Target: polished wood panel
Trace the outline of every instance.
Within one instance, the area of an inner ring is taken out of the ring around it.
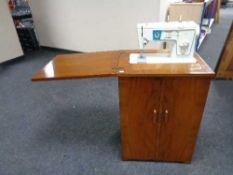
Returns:
[[[137,50],[129,50],[127,51],[119,51],[101,52],[81,54],[72,54],[58,55],[51,61],[42,69],[37,72],[33,77],[32,80],[48,80],[59,79],[82,78],[94,77],[109,76],[123,76],[127,77],[138,76],[151,76],[155,77],[164,76],[188,76],[205,76],[209,77],[214,75],[214,73],[204,61],[200,57],[198,54],[195,54],[195,58],[197,59],[197,63],[193,64],[129,64],[129,54],[131,53],[140,52]],[[158,52],[158,51],[152,51],[154,52]],[[153,52],[151,51],[147,51],[148,52]]]
[[[122,158],[124,160],[154,160],[157,158],[158,148],[157,128],[156,123],[159,113],[161,84],[161,80],[152,78],[135,78],[120,77],[119,80],[120,114],[121,113],[120,119],[121,127]]]
[[[161,103],[162,107],[161,120],[161,126],[159,134],[159,155],[158,160],[171,161],[191,162],[195,144],[198,132],[204,109],[210,83],[210,79],[204,78],[186,78],[164,78],[162,88],[162,98]]]
[[[219,64],[217,70],[217,76],[215,77],[220,78],[233,79],[233,22],[226,41],[222,52],[220,58]]]
[[[59,55],[57,56],[51,61],[42,69],[37,72],[33,77],[32,79],[33,81],[44,80],[65,79],[80,78],[96,77],[107,76],[115,76],[116,74],[115,67],[117,67],[118,59],[119,55],[120,57],[120,52],[95,52],[97,53],[75,54],[69,54]]]
[[[120,107],[121,119],[122,160],[144,160],[175,161],[189,163],[191,161],[200,124],[208,92],[210,82],[211,78],[191,77],[167,77],[163,78],[143,77],[119,77],[119,84]]]

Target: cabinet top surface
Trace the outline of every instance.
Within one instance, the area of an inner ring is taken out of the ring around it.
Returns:
[[[192,64],[132,64],[129,63],[129,54],[131,53],[140,52],[136,50],[129,50],[127,51],[118,51],[100,52],[86,53],[78,54],[80,53],[70,54],[58,55],[52,60],[43,68],[36,73],[32,78],[33,81],[40,80],[67,79],[77,78],[98,77],[108,76],[129,77],[137,77],[141,76],[156,77],[165,77],[188,76],[194,76],[213,77],[214,73],[211,69],[198,54],[194,54],[197,62]]]

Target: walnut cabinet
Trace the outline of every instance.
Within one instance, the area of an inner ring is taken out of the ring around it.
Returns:
[[[121,130],[122,152],[122,160],[151,160],[174,161],[189,162],[191,161],[196,139],[198,132],[204,108],[210,82],[210,80],[205,78],[176,77],[158,78],[145,78],[138,77],[134,78],[119,78],[120,109],[121,117]]]
[[[210,81],[214,77],[214,73],[198,54],[194,54],[197,62],[192,64],[129,64],[129,54],[133,52],[140,52],[133,50],[130,51],[123,51],[101,52],[82,54],[72,54],[58,55],[43,68],[36,73],[32,79],[33,81],[46,80],[53,80],[72,79],[96,77],[105,77],[107,76],[118,77],[119,83],[120,120],[122,151],[122,160],[151,160],[189,162],[191,161],[200,124],[208,92]]]

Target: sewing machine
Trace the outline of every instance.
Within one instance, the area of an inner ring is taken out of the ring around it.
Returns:
[[[129,62],[133,64],[142,63],[152,64],[155,63],[194,63],[197,61],[194,57],[195,48],[197,39],[199,35],[200,31],[199,25],[194,22],[160,22],[156,23],[142,23],[137,25],[137,30],[138,34],[139,44],[141,51],[140,53],[131,53],[130,55]],[[161,42],[166,43],[166,45],[169,51],[164,51],[160,53],[144,53],[145,48],[150,41],[157,42]]]

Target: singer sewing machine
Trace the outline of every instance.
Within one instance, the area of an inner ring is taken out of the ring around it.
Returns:
[[[194,22],[160,22],[156,23],[142,23],[137,25],[137,30],[138,34],[139,44],[141,51],[140,53],[131,53],[130,55],[129,62],[133,64],[142,63],[152,64],[155,63],[194,63],[197,61],[194,57],[195,48],[197,39],[199,35],[200,31],[199,25]],[[165,43],[166,47],[170,51],[158,53],[144,53],[145,48],[150,41],[156,42],[160,42]]]

